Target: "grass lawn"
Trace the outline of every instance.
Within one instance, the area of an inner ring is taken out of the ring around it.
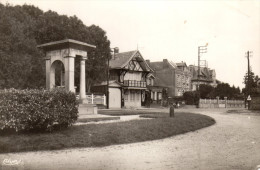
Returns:
[[[79,147],[95,147],[129,143],[160,139],[192,131],[209,126],[215,123],[214,119],[208,116],[198,114],[186,113],[176,113],[174,118],[169,118],[167,113],[155,114],[145,114],[144,117],[151,117],[155,119],[147,119],[133,120],[124,122],[120,122],[100,124],[92,124],[76,126],[73,126],[67,129],[50,133],[30,134],[17,134],[1,136],[0,139],[0,153],[43,150],[52,150]]]
[[[230,114],[242,114],[255,115],[260,116],[260,110],[255,110],[241,109],[238,109],[234,110],[227,110],[226,113],[228,114],[232,113]]]

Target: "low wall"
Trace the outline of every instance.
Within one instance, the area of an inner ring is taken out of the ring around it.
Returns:
[[[258,97],[254,96],[252,96],[251,99],[250,108],[248,109],[253,110],[260,110],[260,97],[256,96]]]
[[[212,99],[200,99],[199,102],[199,108],[240,108],[244,107],[244,101],[242,100],[230,100],[224,99],[226,100]]]

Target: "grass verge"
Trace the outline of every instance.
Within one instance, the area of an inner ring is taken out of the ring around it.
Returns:
[[[99,114],[113,116],[119,116],[134,115],[140,115],[150,113],[153,111],[137,110],[109,110],[103,109],[105,110],[99,110],[98,113]]]
[[[175,135],[181,134],[203,128],[211,125],[215,123],[214,119],[208,116],[204,115],[188,113],[176,113],[174,118],[170,118],[165,112],[161,114],[147,114],[146,117],[157,117],[154,119],[145,119],[103,124],[92,124],[76,126],[73,126],[67,129],[50,133],[32,134],[16,134],[0,137],[0,153],[29,151],[50,150],[79,147],[93,147],[106,146],[116,144],[121,144],[145,141],[166,138]]]
[[[115,117],[117,116],[113,117],[108,117],[94,118],[81,118],[76,121],[82,123],[93,122],[105,121],[114,120],[118,120],[121,118],[119,117]]]
[[[253,115],[260,116],[260,110],[255,110],[241,109],[235,109],[233,110],[227,110],[226,113],[229,114],[240,114],[249,115]]]

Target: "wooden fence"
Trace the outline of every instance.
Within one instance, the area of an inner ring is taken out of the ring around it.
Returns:
[[[199,108],[241,108],[245,106],[245,104],[243,100],[227,100],[227,98],[223,99],[225,100],[219,100],[218,98],[216,99],[200,99],[199,102]]]

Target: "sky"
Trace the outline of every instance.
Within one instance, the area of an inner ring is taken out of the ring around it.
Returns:
[[[247,71],[247,60],[245,53],[252,50],[252,55],[250,58],[250,64],[255,75],[260,76],[260,0],[195,0],[191,1],[187,0],[171,0],[163,1],[155,0],[151,1],[145,0],[140,1],[134,0],[130,1],[116,0],[98,0],[94,1],[86,0],[0,0],[0,2],[4,4],[8,3],[12,5],[23,5],[24,3],[36,6],[45,11],[51,10],[63,15],[71,16],[75,15],[82,20],[85,25],[89,26],[93,24],[99,26],[106,31],[108,38],[111,43],[111,47],[119,47],[120,52],[130,51],[138,49],[141,53],[144,59],[148,59],[152,62],[167,59],[174,62],[184,62],[188,65],[198,65],[198,47],[208,44],[206,53],[201,54],[201,60],[207,60],[209,68],[215,69],[217,80],[237,86],[241,89],[245,86],[242,79]]]

